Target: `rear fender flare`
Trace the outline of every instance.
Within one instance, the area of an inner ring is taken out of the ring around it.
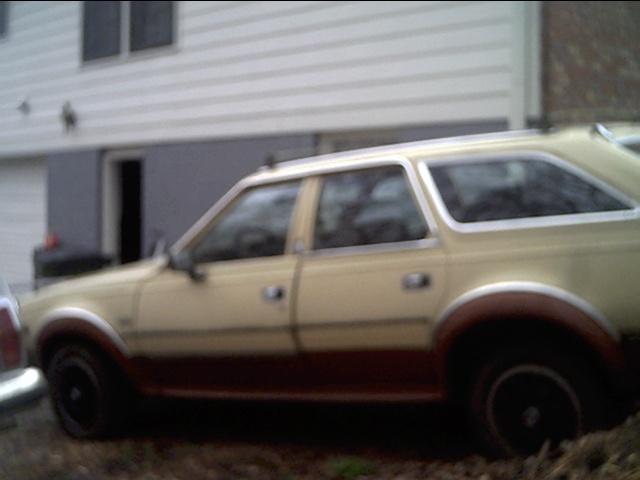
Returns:
[[[504,282],[484,286],[470,291],[460,296],[447,307],[437,321],[434,333],[434,352],[436,372],[442,381],[446,380],[447,364],[450,352],[458,339],[472,328],[497,320],[533,319],[549,326],[559,328],[577,337],[595,353],[610,374],[615,375],[624,371],[624,361],[619,343],[620,335],[616,328],[603,314],[590,304],[576,295],[556,287],[532,282]]]

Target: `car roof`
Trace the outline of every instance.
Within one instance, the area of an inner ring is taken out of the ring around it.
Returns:
[[[305,175],[305,173],[326,167],[336,167],[345,162],[356,167],[360,160],[364,164],[372,160],[401,156],[411,161],[417,161],[429,156],[450,157],[464,153],[488,153],[495,151],[513,149],[544,149],[551,144],[564,143],[568,141],[583,142],[597,134],[613,142],[615,135],[606,128],[599,130],[597,124],[538,130],[520,130],[434,139],[389,145],[314,156],[278,162],[270,166],[264,166],[245,179],[252,181],[267,181],[274,178]],[[627,135],[629,131],[640,131],[639,124],[625,124],[623,129],[620,124],[615,124],[616,130]]]

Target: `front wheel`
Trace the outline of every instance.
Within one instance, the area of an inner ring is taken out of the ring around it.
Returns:
[[[69,435],[78,438],[96,438],[103,437],[115,432],[122,422],[125,406],[123,400],[126,389],[111,367],[100,355],[81,345],[69,345],[59,348],[54,354],[47,369],[47,375],[53,406],[62,427]]]
[[[554,354],[546,354],[520,349],[504,353],[487,362],[480,370],[472,389],[470,411],[480,439],[494,453],[500,456],[508,456],[533,453],[540,449],[547,440],[554,446],[563,440],[575,438],[601,423],[603,409],[603,400],[597,380],[593,377],[594,371],[576,357]]]

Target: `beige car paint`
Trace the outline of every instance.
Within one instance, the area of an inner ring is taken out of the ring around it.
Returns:
[[[549,286],[573,294],[602,315],[616,332],[640,330],[640,160],[634,155],[581,127],[557,132],[403,145],[330,156],[262,170],[242,181],[224,203],[246,187],[295,178],[306,178],[294,216],[284,257],[230,261],[202,266],[207,280],[195,283],[184,273],[171,270],[164,259],[155,259],[62,283],[22,299],[21,319],[29,329],[32,349],[43,325],[55,318],[56,309],[72,306],[88,310],[110,324],[122,338],[133,356],[230,355],[295,354],[300,351],[367,350],[405,348],[430,350],[434,331],[445,310],[466,293],[483,286],[513,282],[528,282]],[[458,232],[445,221],[427,181],[419,172],[419,165],[427,159],[510,152],[543,152],[563,158],[620,191],[637,205],[622,220],[522,228],[509,228],[467,233]],[[417,195],[430,219],[432,230],[425,244],[396,248],[392,245],[358,251],[310,252],[314,203],[319,190],[319,176],[328,171],[355,169],[404,161],[417,180]],[[225,206],[218,205],[174,246],[174,252],[189,245]],[[431,277],[430,288],[411,292],[401,288],[404,274],[423,272]],[[270,303],[261,298],[263,288],[273,285],[283,286],[287,294],[282,302]]]

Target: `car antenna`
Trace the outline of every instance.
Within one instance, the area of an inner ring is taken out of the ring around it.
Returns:
[[[273,169],[280,163],[301,158],[314,156],[318,153],[315,147],[303,147],[305,148],[291,149],[287,149],[269,153],[266,157],[264,162],[263,167],[269,169]]]
[[[264,167],[271,169],[275,168],[275,167],[277,163],[276,155],[273,153],[269,153],[266,158],[264,163]]]

